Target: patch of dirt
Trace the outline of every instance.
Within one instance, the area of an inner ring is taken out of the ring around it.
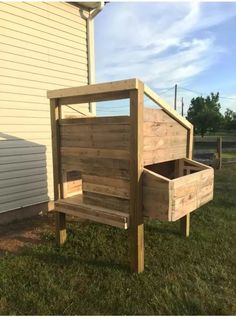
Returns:
[[[15,253],[19,252],[21,248],[39,243],[41,238],[41,235],[45,232],[49,231],[54,232],[54,218],[53,214],[48,214],[44,215],[39,215],[29,218],[13,222],[9,224],[0,225],[0,254],[3,254],[7,252]]]

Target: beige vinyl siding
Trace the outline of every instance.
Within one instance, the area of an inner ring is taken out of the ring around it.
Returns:
[[[49,90],[88,84],[88,55],[86,19],[89,13],[67,3],[59,2],[55,3],[36,2],[4,3],[0,2],[0,9],[0,139],[0,212],[35,204],[53,199],[51,138],[49,101],[46,97],[46,91]],[[64,107],[63,116],[75,116],[81,113],[89,114],[89,108],[87,104],[72,107],[78,111]]]

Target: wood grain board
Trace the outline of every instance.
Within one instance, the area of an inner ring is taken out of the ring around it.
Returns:
[[[188,131],[185,127],[181,125],[171,117],[162,110],[158,109],[152,109],[144,108],[143,140],[143,153],[144,165],[147,165],[176,159],[185,158],[187,153],[187,139]]]

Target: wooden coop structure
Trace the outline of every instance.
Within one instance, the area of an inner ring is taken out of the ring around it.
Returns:
[[[213,199],[213,168],[192,160],[193,126],[166,103],[153,91],[137,79],[127,80],[49,91],[47,95],[50,99],[53,153],[55,210],[57,215],[56,234],[58,243],[62,244],[66,238],[66,230],[65,215],[68,214],[129,230],[131,269],[135,272],[142,272],[144,268],[144,216],[165,221],[175,221],[181,218],[181,229],[186,237],[189,233],[190,212]],[[61,107],[65,105],[122,99],[130,98],[130,116],[97,117],[61,118]],[[158,105],[160,109],[152,109],[144,107],[144,95]]]

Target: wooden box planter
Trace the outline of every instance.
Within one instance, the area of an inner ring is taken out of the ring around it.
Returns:
[[[143,212],[145,216],[165,221],[175,221],[190,213],[209,201],[213,199],[213,182],[214,176],[212,168],[188,159],[180,159],[178,160],[145,166],[143,178]]]
[[[162,100],[151,90],[140,81],[136,79],[49,91],[47,95],[50,99],[52,132],[54,179],[54,190],[56,218],[56,235],[58,243],[62,244],[66,238],[65,215],[69,214],[82,218],[130,230],[130,245],[131,267],[134,272],[141,272],[144,268],[144,216],[166,221],[174,221],[180,219],[187,237],[189,230],[189,213],[213,198],[213,169],[192,160],[193,126]],[[66,119],[61,118],[61,107],[65,105],[130,98],[130,116],[102,117],[85,117]],[[155,103],[162,109],[152,109],[144,107],[144,94]]]

